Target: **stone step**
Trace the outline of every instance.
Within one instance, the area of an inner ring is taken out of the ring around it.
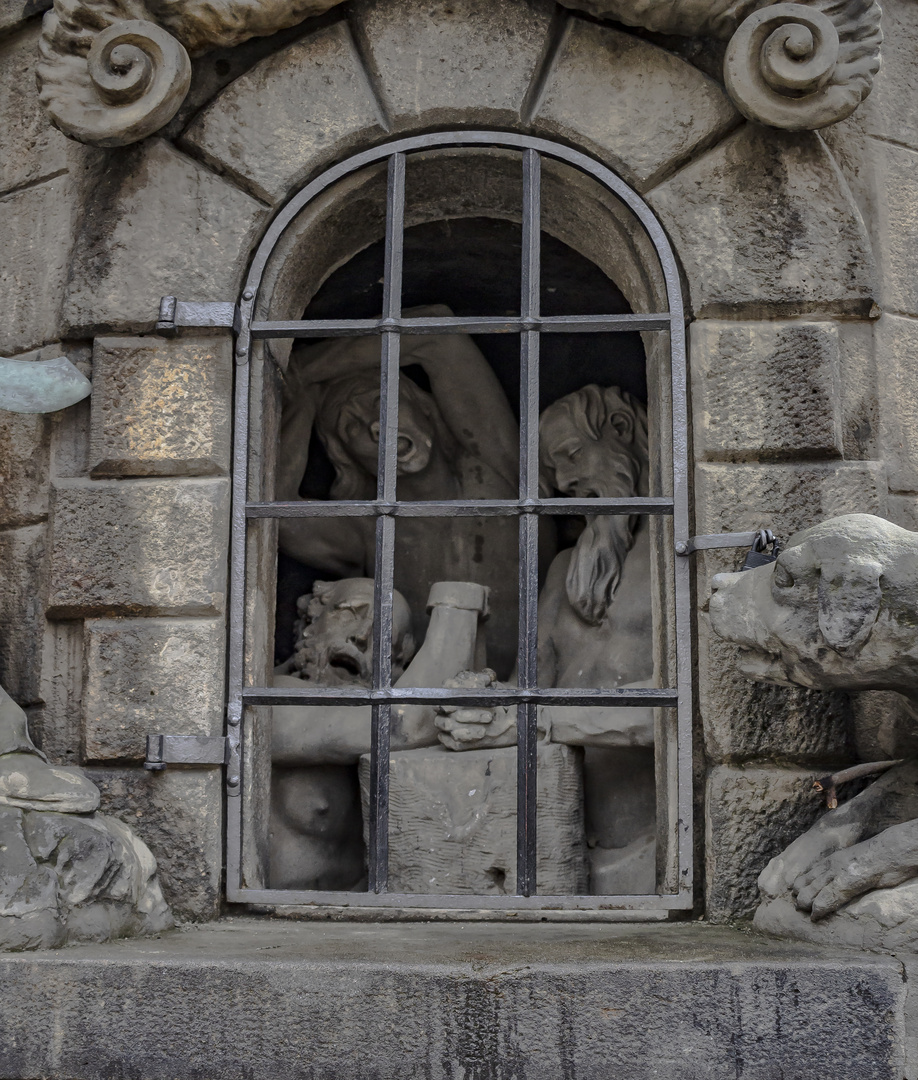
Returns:
[[[777,942],[749,933],[697,924],[649,925],[444,923],[378,924],[301,922],[247,916],[148,939],[0,957],[0,1076],[7,1080],[410,1080],[789,1080],[820,1075],[838,1080],[902,1080],[904,973],[895,959]]]

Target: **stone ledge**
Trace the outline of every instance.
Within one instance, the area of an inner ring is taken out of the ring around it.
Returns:
[[[649,927],[573,926],[295,924],[245,918],[147,940],[70,948],[64,953],[41,952],[0,958],[5,1005],[0,1017],[0,1075],[6,1078],[176,1078],[356,1080],[413,1077],[479,1077],[486,1080],[626,1077],[630,1080],[730,1080],[818,1074],[846,1080],[882,1080],[902,1077],[904,981],[900,964],[890,959],[777,942],[756,935],[692,924]]]

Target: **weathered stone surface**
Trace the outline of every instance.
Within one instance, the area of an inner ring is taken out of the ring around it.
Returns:
[[[867,314],[874,297],[874,268],[869,241],[852,198],[826,148],[815,134],[782,132],[747,125],[652,191],[648,197],[669,231],[685,270],[696,316],[715,317],[739,306],[758,312],[764,304],[790,314],[836,311]]]
[[[837,325],[840,347],[840,387],[842,422],[842,436],[844,455],[846,460],[874,460],[880,457],[879,446],[879,409],[873,320],[842,321]]]
[[[39,703],[29,710],[29,730],[36,745],[54,762],[76,766],[82,759],[82,716],[81,703],[83,684],[83,620],[45,620],[40,666]]]
[[[12,356],[60,337],[60,312],[68,270],[73,231],[76,185],[67,174],[12,193],[0,199],[0,218],[3,222],[3,258],[0,262],[0,302],[4,315],[0,328],[0,355]]]
[[[36,88],[34,71],[41,28],[40,20],[36,20],[21,31],[0,42],[0,194],[63,171],[87,152],[85,147],[68,139],[51,125],[48,115],[41,106]],[[0,34],[3,28],[5,3],[0,3]],[[10,3],[7,14],[12,14]]]
[[[877,329],[877,365],[880,390],[882,456],[887,466],[890,490],[900,492],[918,492],[918,381],[915,376],[915,366],[918,355],[918,320],[883,315]]]
[[[92,473],[97,476],[203,475],[226,472],[229,463],[232,402],[232,341],[229,335],[221,337],[163,339],[114,337],[97,338],[94,345],[91,444]]]
[[[811,1061],[837,1080],[900,1080],[902,1073],[902,1015],[906,986],[896,960],[774,942],[762,936],[697,925],[647,927],[460,925],[365,926],[232,920],[155,940],[86,946],[55,956],[3,957],[0,966],[7,1001],[0,1017],[0,1069],[5,1077],[98,1080],[134,1073],[150,1080],[195,1075],[236,1080],[249,1074],[268,1080],[313,1076],[328,1080],[473,1077],[488,1080],[622,1077],[628,1080],[755,1080],[806,1075]]]
[[[768,862],[809,827],[826,810],[823,801],[811,788],[817,773],[801,769],[770,767],[737,767],[722,765],[712,769],[708,777],[705,802],[706,828],[705,861],[706,917],[713,922],[751,916],[759,901],[757,878]]]
[[[909,0],[886,0],[883,4],[882,24],[884,36],[881,67],[872,92],[856,115],[861,118],[865,129],[872,134],[891,139],[918,149],[918,118],[912,105],[918,98],[918,68],[915,63],[915,43],[918,38],[918,8]]]
[[[50,430],[52,425],[46,415],[16,413],[0,410],[0,525],[5,527],[35,524],[46,517],[48,511]]]
[[[53,489],[52,512],[51,580],[48,612],[55,617],[149,614],[208,615],[222,611],[225,598],[229,491],[226,480],[59,482]]]
[[[183,136],[183,144],[212,161],[265,201],[278,202],[297,188],[320,166],[383,135],[378,108],[346,22],[339,22],[305,38],[258,63],[228,87],[196,118]]]
[[[4,33],[13,29],[23,22],[46,10],[51,7],[51,0],[0,0],[0,33]]]
[[[846,693],[813,691],[754,682],[736,671],[736,646],[722,640],[712,632],[706,613],[699,616],[698,645],[699,703],[703,724],[706,756],[713,762],[741,761],[751,758],[768,758],[812,763],[821,766],[854,760],[853,714],[851,704]]]
[[[516,889],[516,747],[455,752],[437,747],[393,753],[390,764],[390,814],[389,879],[392,892],[494,895],[513,893]],[[539,747],[538,774],[538,891],[549,895],[580,894],[587,892],[588,875],[584,834],[582,753],[578,748],[544,743]],[[360,780],[367,842],[370,772],[369,755],[360,758]]]
[[[164,294],[197,301],[229,301],[235,299],[241,275],[267,211],[251,197],[160,140],[149,140],[134,148],[112,152],[87,198],[75,245],[63,319],[72,336],[95,334],[106,329],[118,332],[150,331],[157,320],[160,299]]]
[[[888,505],[886,517],[890,520],[904,528],[914,531],[918,531],[918,495],[906,495],[890,494],[887,501]]]
[[[918,245],[913,241],[918,232],[918,151],[878,140],[871,140],[871,150],[875,156],[876,192],[875,248],[880,269],[880,306],[886,311],[918,317]]]
[[[223,854],[222,814],[223,810],[222,778],[220,769],[191,769],[173,766],[159,773],[141,769],[90,767],[85,772],[99,788],[102,796],[101,810],[128,823],[153,852],[159,868],[159,878],[165,898],[180,919],[203,920],[215,918],[220,909]]]
[[[0,531],[0,671],[0,682],[17,702],[24,705],[38,701],[42,634],[44,626],[42,606],[45,593],[47,544],[45,525]]]
[[[696,454],[707,460],[762,460],[816,456],[842,456],[838,333],[833,323],[750,323],[701,320],[691,326],[692,398]]]
[[[633,36],[577,18],[570,18],[561,50],[551,71],[534,123],[539,132],[576,139],[578,143],[602,155],[624,178],[642,190],[652,186],[687,160],[695,152],[720,140],[740,119],[721,86],[682,59]]]
[[[28,950],[53,947],[77,941],[104,941],[114,937],[157,933],[172,926],[172,918],[155,878],[156,864],[148,849],[123,823],[103,816],[31,811],[0,807],[0,831],[4,842],[0,854],[0,950]]]
[[[542,0],[528,0],[523,4],[483,0],[409,0],[394,6],[382,0],[370,0],[357,8],[358,34],[387,111],[395,127],[415,122],[422,116],[425,124],[435,125],[473,122],[481,125],[518,124],[524,101],[546,47],[553,8]]]
[[[144,760],[147,734],[214,735],[222,734],[224,673],[224,622],[216,620],[180,620],[136,619],[132,620],[87,620],[86,625],[86,682],[83,695],[85,758],[90,761],[111,759]]]

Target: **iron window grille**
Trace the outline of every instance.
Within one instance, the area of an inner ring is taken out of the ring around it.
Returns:
[[[526,909],[662,913],[692,907],[691,678],[689,560],[673,560],[676,686],[650,689],[540,689],[536,666],[538,595],[537,539],[540,515],[659,515],[671,517],[676,548],[690,537],[689,517],[685,319],[676,259],[665,233],[647,204],[609,169],[581,152],[546,140],[513,133],[461,131],[404,138],[350,157],[307,185],[276,217],[256,252],[236,312],[236,340],[228,696],[227,843],[227,898],[234,903],[342,905],[349,908]],[[632,896],[549,896],[536,893],[536,844],[537,708],[547,704],[676,708],[676,807],[668,812],[675,825],[676,887],[659,894]],[[482,706],[517,706],[517,894],[478,896],[388,892],[388,840],[390,719],[392,706],[419,702]],[[243,881],[243,734],[253,706],[326,704],[372,706],[368,863],[369,888],[366,893],[254,888]],[[636,330],[669,333],[673,440],[672,497],[540,498],[538,468],[540,335],[555,333],[617,333]],[[393,688],[390,651],[393,611],[393,558],[396,517],[515,516],[519,519],[519,686],[484,689]],[[245,636],[248,527],[259,519],[353,517],[375,519],[375,577],[372,687],[277,688],[245,684]],[[381,340],[380,434],[376,499],[363,501],[249,502],[251,388],[249,359],[256,340],[378,335]],[[450,333],[514,333],[520,336],[520,491],[517,500],[398,501],[396,494],[396,448],[400,346],[402,335]],[[425,150],[466,147],[497,148],[519,152],[522,166],[522,279],[519,317],[404,317],[401,308],[406,157]],[[543,157],[564,163],[593,178],[632,212],[654,247],[664,282],[668,310],[647,314],[544,316],[540,314],[541,164]],[[269,257],[303,208],[344,178],[383,161],[388,161],[382,315],[373,319],[259,321],[253,316]]]

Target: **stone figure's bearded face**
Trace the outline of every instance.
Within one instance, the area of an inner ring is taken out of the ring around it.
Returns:
[[[355,394],[342,407],[336,426],[337,435],[353,459],[371,475],[377,476],[380,429],[380,394],[377,386]],[[423,391],[410,389],[400,381],[397,450],[397,469],[399,476],[420,472],[427,467],[433,453],[435,432],[429,411],[424,408]]]
[[[640,493],[647,466],[647,433],[644,407],[616,388],[589,386],[554,403],[545,410],[540,421],[541,468],[545,484],[572,498],[607,498],[626,497]],[[571,555],[565,588],[572,607],[588,624],[597,625],[603,620],[620,579],[623,562],[633,542],[634,522],[626,516],[600,516],[590,518]]]
[[[374,584],[372,579],[356,578],[332,582],[315,582],[313,595],[301,598],[299,605],[305,622],[295,647],[294,666],[300,677],[323,686],[348,685],[370,686],[372,677],[373,650]],[[393,600],[393,680],[400,675],[414,648],[410,627],[410,614],[407,604],[401,594],[395,592]]]

